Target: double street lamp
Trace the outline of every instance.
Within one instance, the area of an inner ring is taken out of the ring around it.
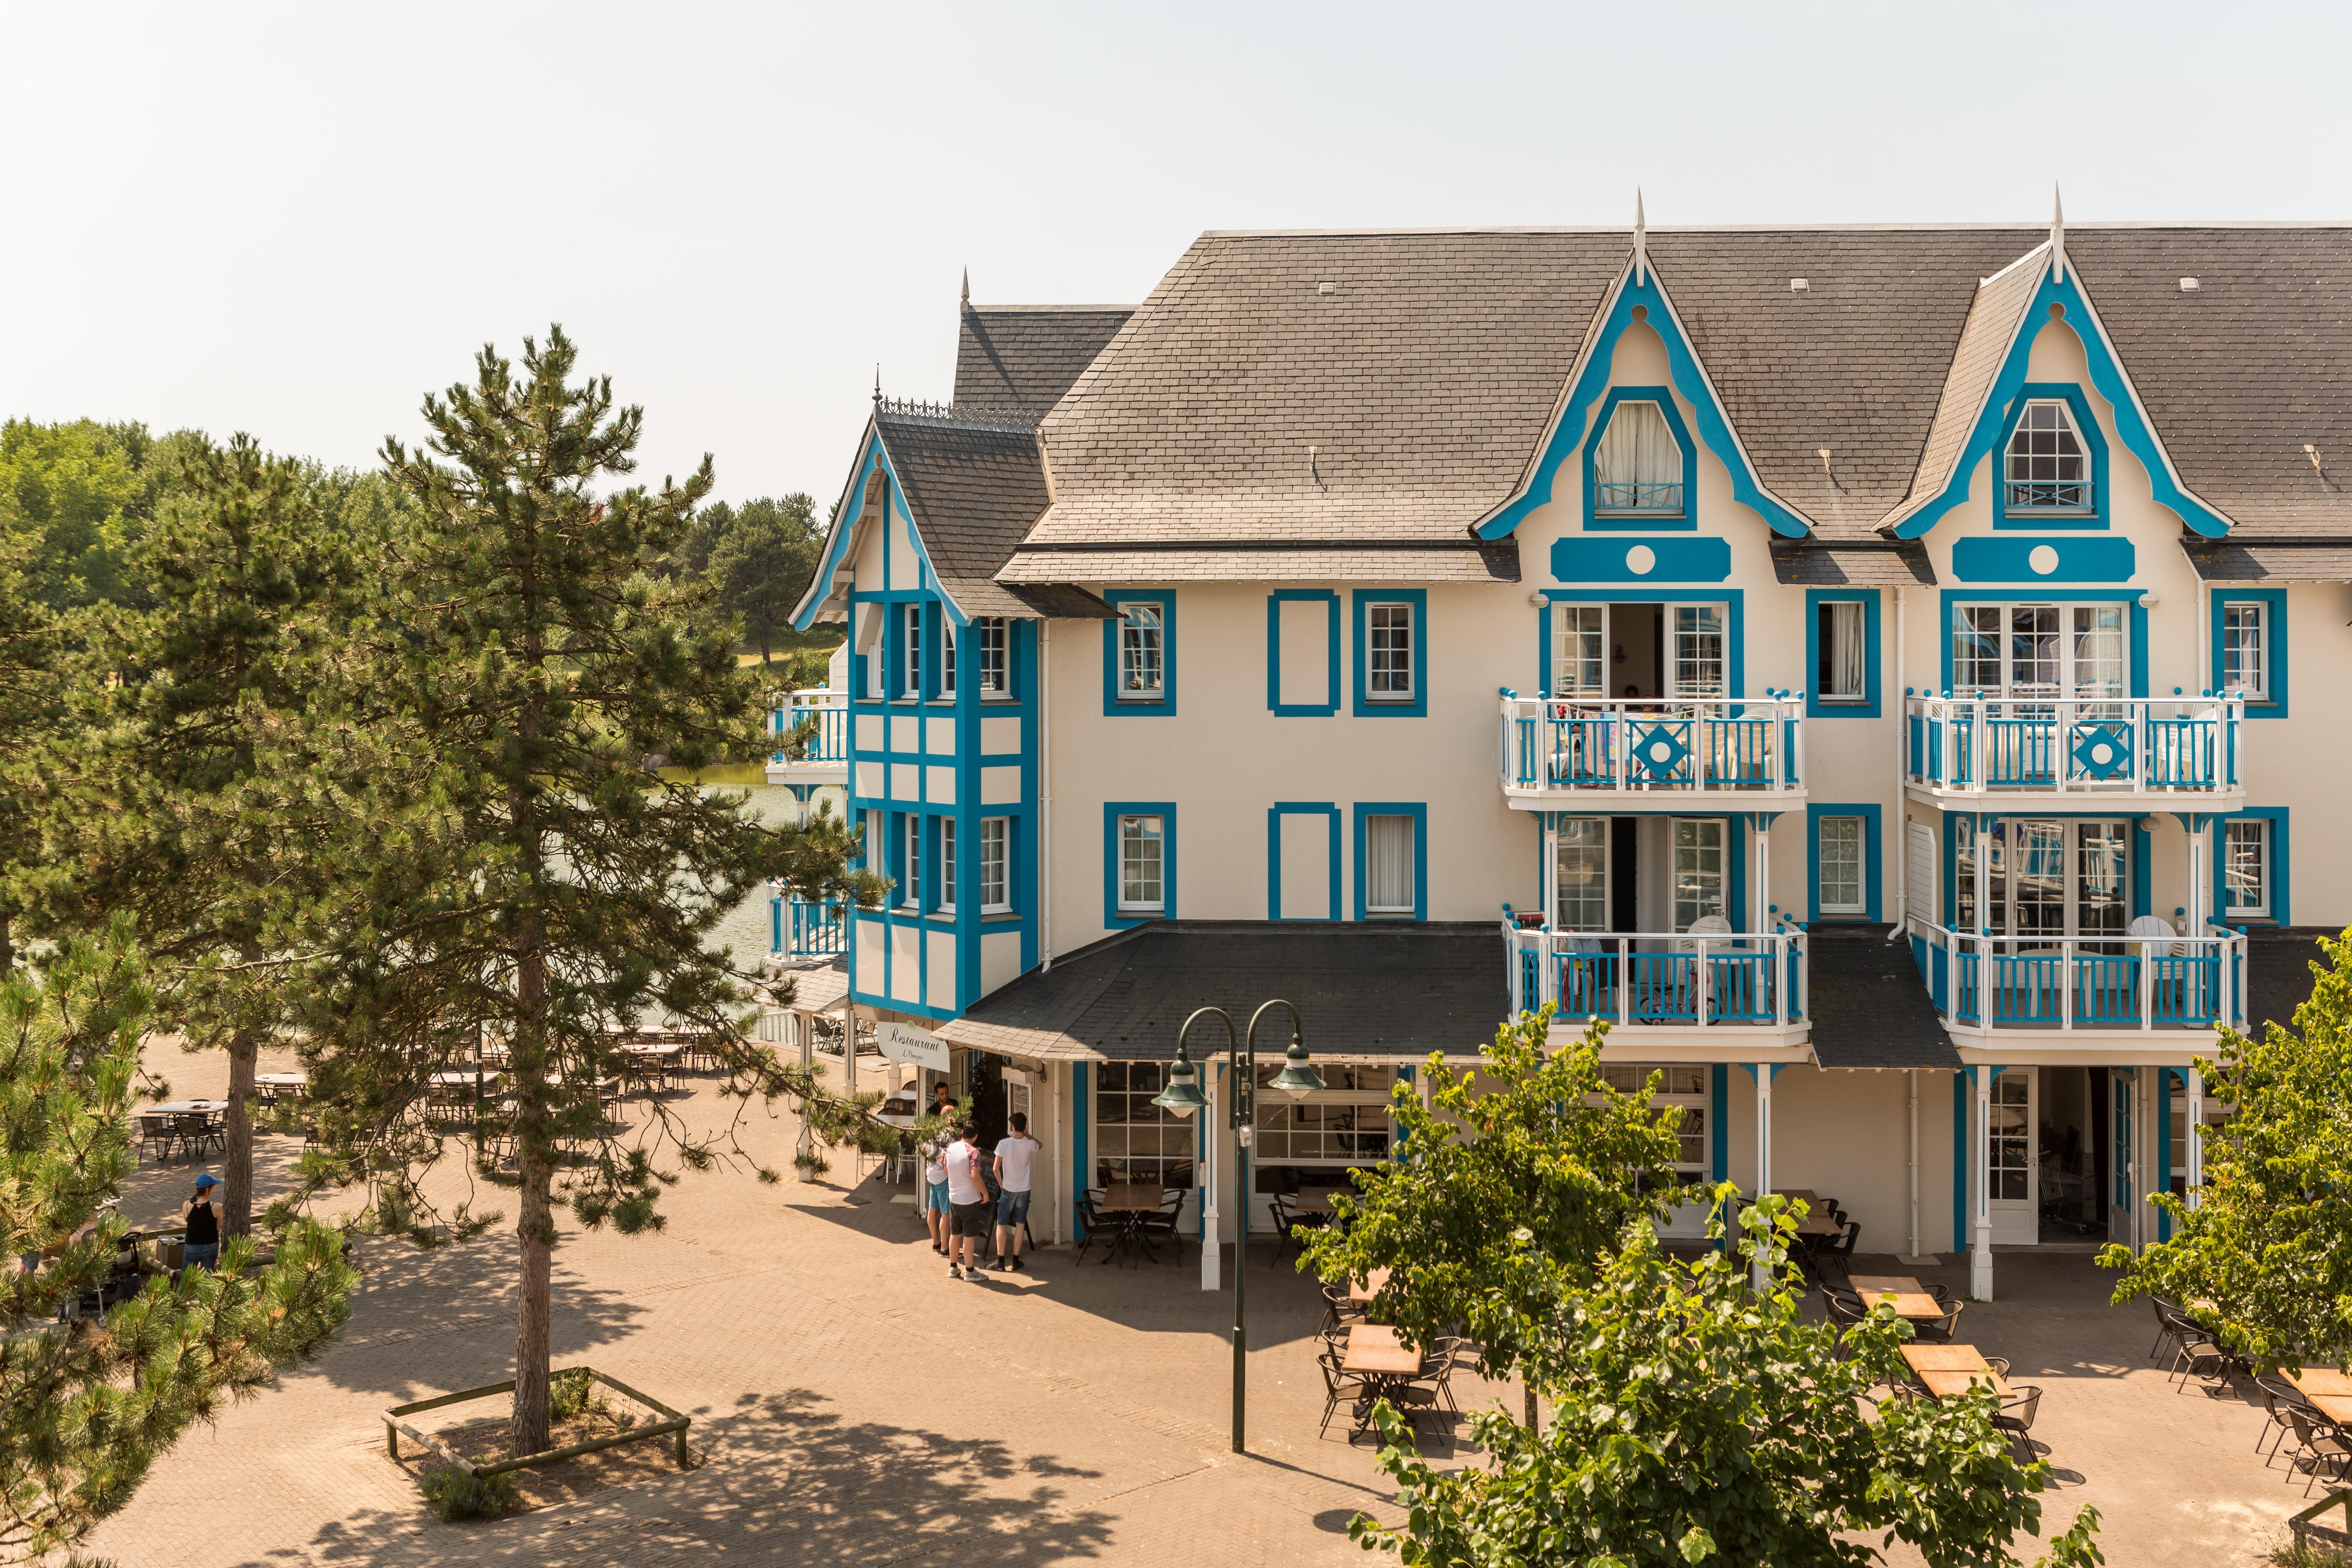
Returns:
[[[1186,1119],[1209,1103],[1199,1087],[1199,1073],[1186,1050],[1190,1031],[1203,1018],[1213,1016],[1223,1024],[1227,1034],[1231,1090],[1227,1122],[1234,1136],[1234,1224],[1232,1447],[1236,1454],[1244,1451],[1245,1367],[1246,1342],[1244,1299],[1246,1242],[1251,1213],[1242,1152],[1251,1146],[1255,1084],[1256,1037],[1260,1023],[1270,1010],[1279,1006],[1289,1014],[1292,1037],[1282,1068],[1268,1086],[1294,1100],[1326,1087],[1309,1062],[1297,1008],[1287,1001],[1276,999],[1263,1004],[1253,1016],[1244,1037],[1237,1035],[1232,1017],[1219,1006],[1202,1007],[1191,1015],[1181,1028],[1176,1057],[1169,1070],[1166,1089],[1152,1101]]]

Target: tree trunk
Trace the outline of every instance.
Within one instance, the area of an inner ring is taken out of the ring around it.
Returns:
[[[770,639],[767,629],[762,626],[760,635],[760,638],[762,666],[764,667],[771,663]]]
[[[250,1234],[253,1215],[253,1128],[249,1108],[255,1094],[258,1035],[242,1028],[232,1038],[227,1048],[230,1068],[223,1166],[223,1198],[220,1227],[223,1237]]]
[[[1531,1436],[1539,1433],[1539,1413],[1538,1394],[1530,1381],[1526,1381],[1523,1373],[1523,1383],[1525,1415],[1525,1424]]]
[[[550,1341],[551,1251],[555,1240],[551,1212],[551,1163],[544,1076],[551,1069],[544,1028],[545,960],[541,952],[543,931],[541,915],[532,910],[520,920],[517,977],[517,1026],[510,1046],[510,1066],[517,1089],[516,1151],[520,1182],[520,1267],[514,1389],[510,1427],[512,1453],[518,1456],[545,1451],[550,1443],[551,1347]]]

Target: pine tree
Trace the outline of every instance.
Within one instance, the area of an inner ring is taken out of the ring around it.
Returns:
[[[312,1357],[346,1319],[356,1279],[334,1234],[308,1220],[290,1226],[269,1267],[255,1273],[250,1237],[225,1243],[217,1273],[190,1268],[175,1279],[151,1275],[139,1293],[94,1316],[59,1321],[60,1309],[100,1289],[112,1269],[125,1226],[106,1208],[132,1168],[131,1114],[148,991],[123,919],[99,940],[73,938],[41,978],[22,970],[0,982],[0,1249],[12,1262],[0,1277],[0,1561],[31,1561],[71,1546],[128,1500],[152,1463],[191,1425],[267,1384],[278,1365]],[[14,1259],[38,1254],[37,1269],[18,1269]]]
[[[66,638],[58,616],[37,597],[26,568],[35,553],[35,540],[0,534],[0,733],[9,740],[0,750],[0,980],[14,968],[16,923],[25,892],[20,880],[38,867],[38,820],[50,787],[47,749],[63,731],[67,687],[63,670]]]
[[[440,1132],[420,1100],[431,1071],[466,1066],[484,1038],[507,1048],[504,1102],[478,1110],[475,1169],[516,1186],[520,1257],[511,1444],[519,1455],[548,1446],[550,1273],[560,1198],[582,1223],[633,1233],[658,1226],[656,1152],[698,1170],[725,1155],[720,1136],[688,1132],[658,1100],[624,1139],[609,1126],[597,1086],[625,1069],[613,1026],[653,1015],[709,1030],[736,1095],[790,1093],[798,1079],[734,1027],[746,978],[705,942],[721,918],[791,859],[790,837],[750,816],[742,795],[663,781],[647,765],[656,756],[688,770],[757,753],[759,700],[725,630],[696,630],[703,587],[657,577],[712,485],[709,459],[684,483],[598,491],[600,482],[633,472],[643,411],[614,406],[609,378],[571,383],[575,347],[558,328],[542,345],[526,339],[520,374],[489,347],[478,355],[475,381],[425,401],[425,447],[386,442],[385,463],[421,514],[393,573],[398,623],[376,647],[375,699],[415,746],[385,777],[374,852],[349,890],[351,929],[307,1057],[330,1152],[313,1164],[317,1178],[375,1183],[381,1218],[416,1213]],[[505,1178],[498,1144],[510,1142],[515,1174]]]

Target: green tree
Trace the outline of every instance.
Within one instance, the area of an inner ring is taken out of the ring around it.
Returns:
[[[2340,1365],[2352,1356],[2352,1128],[2344,1112],[2352,1102],[2352,931],[2317,942],[2327,962],[2312,963],[2313,993],[2294,1012],[2292,1030],[2269,1021],[2258,1038],[2222,1029],[2218,1064],[2199,1061],[2208,1094],[2233,1107],[2228,1123],[2207,1138],[2202,1184],[2184,1198],[2161,1190],[2149,1195],[2170,1217],[2170,1239],[2147,1247],[2136,1258],[2121,1245],[2106,1247],[2099,1261],[2122,1272],[2114,1295],[2118,1303],[2149,1292],[2207,1304],[2198,1310],[2223,1344],[2262,1370]]]
[[[807,494],[795,492],[779,500],[762,498],[736,508],[711,543],[704,573],[714,591],[719,612],[740,620],[745,633],[759,643],[763,665],[770,660],[772,637],[789,628],[791,612],[805,592],[817,566],[824,531],[814,523],[813,501]]]
[[[1530,1336],[1568,1290],[1589,1283],[1632,1222],[1662,1217],[1674,1185],[1680,1110],[1649,1109],[1649,1095],[1620,1092],[1602,1077],[1599,1061],[1606,1024],[1557,1050],[1548,1050],[1550,1007],[1502,1025],[1479,1070],[1448,1068],[1440,1054],[1426,1064],[1427,1107],[1409,1085],[1398,1087],[1391,1112],[1402,1154],[1397,1161],[1353,1173],[1361,1192],[1333,1199],[1345,1222],[1313,1233],[1298,1265],[1326,1279],[1363,1280],[1372,1268],[1391,1270],[1380,1310],[1408,1342],[1423,1347],[1455,1324],[1481,1347],[1479,1371],[1491,1379],[1507,1378],[1534,1346]],[[1536,1389],[1528,1383],[1526,1423],[1537,1424]]]
[[[85,419],[46,426],[24,419],[0,422],[0,531],[31,542],[26,572],[34,593],[53,610],[99,604],[145,604],[146,583],[131,559],[171,485],[177,452],[193,433],[155,437],[138,423],[105,425]]]
[[[6,1268],[0,1289],[0,1561],[33,1561],[72,1545],[128,1500],[154,1461],[192,1425],[268,1384],[278,1366],[313,1356],[346,1319],[356,1279],[333,1233],[305,1220],[280,1237],[275,1262],[257,1272],[250,1237],[226,1243],[217,1273],[190,1268],[175,1279],[152,1275],[141,1292],[96,1317],[59,1321],[60,1309],[101,1287],[126,1227],[107,1207],[133,1167],[130,1121],[147,992],[122,920],[100,941],[72,939],[42,978],[21,970],[0,984],[0,1247],[8,1258],[40,1254],[38,1269]]]
[[[506,1100],[478,1119],[475,1169],[515,1186],[520,1253],[511,1444],[518,1453],[545,1448],[549,1422],[549,1309],[556,1201],[565,1197],[579,1222],[633,1233],[658,1226],[659,1152],[693,1170],[722,1156],[721,1135],[688,1131],[656,1100],[648,1124],[616,1135],[597,1090],[626,1060],[607,1026],[652,1015],[698,1023],[719,1039],[730,1094],[782,1093],[793,1078],[734,1026],[743,976],[704,939],[786,858],[787,837],[748,815],[741,794],[664,782],[644,765],[656,753],[691,771],[757,744],[757,690],[724,636],[696,629],[705,589],[656,576],[711,485],[709,459],[684,483],[596,491],[600,480],[633,471],[643,412],[614,406],[609,379],[570,382],[576,350],[560,330],[525,345],[520,372],[488,347],[477,358],[475,381],[425,400],[426,447],[386,442],[386,467],[415,504],[393,584],[399,611],[375,642],[373,691],[394,732],[414,738],[365,814],[380,849],[354,868],[344,942],[306,1052],[329,1147],[310,1165],[311,1179],[376,1183],[378,1215],[396,1218],[424,1200],[419,1173],[439,1154],[438,1129],[420,1100],[431,1071],[465,1066],[485,1035],[509,1051]],[[510,1136],[515,1174],[503,1177],[492,1135]]]
[[[131,557],[155,600],[152,611],[114,613],[95,626],[95,665],[131,672],[121,680],[85,679],[77,710],[84,725],[47,814],[43,913],[53,928],[99,930],[119,911],[135,914],[163,994],[163,1018],[184,1032],[190,1050],[225,1050],[229,1063],[222,1221],[226,1236],[251,1228],[254,1076],[260,1045],[296,1023],[297,958],[336,886],[348,823],[335,773],[342,739],[326,696],[364,573],[299,461],[270,458],[242,434],[222,448],[198,437],[179,449],[176,490]]]
[[[1758,1294],[1741,1263],[1719,1250],[1685,1262],[1663,1256],[1648,1221],[1634,1219],[1587,1288],[1572,1291],[1523,1331],[1525,1367],[1554,1405],[1554,1419],[1539,1435],[1491,1410],[1470,1418],[1486,1463],[1449,1474],[1421,1460],[1408,1427],[1383,1404],[1381,1467],[1400,1484],[1405,1521],[1387,1529],[1360,1515],[1350,1530],[1360,1543],[1394,1552],[1408,1568],[1654,1568],[1769,1563],[1778,1568],[1860,1567],[1881,1557],[1863,1535],[1910,1543],[1933,1568],[1991,1568],[2014,1563],[2008,1547],[2020,1531],[2039,1536],[2046,1464],[2020,1465],[1991,1423],[1998,1403],[1989,1389],[1948,1399],[1889,1399],[1878,1391],[1907,1374],[1899,1348],[1912,1331],[1885,1306],[1844,1335],[1801,1314],[1801,1286],[1784,1266],[1795,1223],[1780,1198],[1748,1209],[1742,1255],[1766,1265],[1769,1285]],[[2046,1568],[2077,1568],[2105,1561],[2093,1542],[2098,1516],[2085,1506],[2042,1561]],[[1737,1190],[1727,1184],[1717,1191],[1717,1216]]]
[[[0,980],[15,968],[15,930],[25,890],[21,882],[40,866],[38,820],[56,782],[50,748],[69,730],[67,719],[66,635],[58,617],[34,592],[25,567],[37,549],[33,538],[0,535],[0,731],[10,742],[0,750]]]

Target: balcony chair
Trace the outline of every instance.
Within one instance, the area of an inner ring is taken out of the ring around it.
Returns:
[[[1849,1277],[1851,1260],[1856,1249],[1861,1226],[1858,1221],[1843,1220],[1841,1235],[1834,1238],[1821,1238],[1811,1251],[1815,1261],[1826,1268],[1834,1268],[1841,1277]]]
[[[1157,1211],[1138,1215],[1133,1221],[1138,1242],[1146,1257],[1156,1262],[1160,1259],[1151,1246],[1156,1240],[1169,1243],[1171,1257],[1181,1262],[1181,1237],[1179,1225],[1182,1205],[1190,1189],[1171,1189],[1165,1194],[1160,1208]]]
[[[1946,1312],[1941,1319],[1915,1323],[1915,1332],[1921,1338],[1934,1337],[1948,1343],[1955,1339],[1958,1321],[1966,1303],[1952,1296],[1948,1288],[1939,1284],[1928,1286],[1929,1293]]]

